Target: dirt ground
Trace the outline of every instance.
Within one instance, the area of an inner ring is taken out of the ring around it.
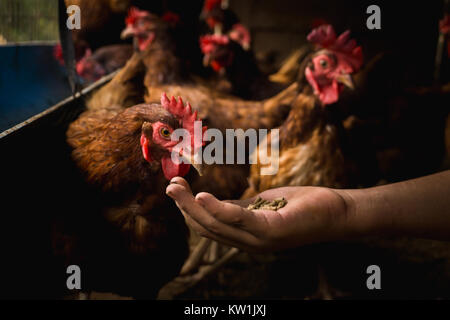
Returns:
[[[328,295],[335,299],[450,299],[450,244],[444,242],[403,238],[401,239],[368,239],[359,241],[313,245],[286,252],[266,255],[255,255],[241,253],[215,273],[205,278],[194,287],[175,297],[176,299],[324,299]],[[381,290],[367,290],[366,281],[369,276],[366,272],[369,265],[378,265],[381,270]],[[319,269],[325,276],[327,292],[318,292]]]

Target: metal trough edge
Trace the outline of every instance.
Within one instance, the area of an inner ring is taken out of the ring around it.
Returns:
[[[112,80],[112,79],[120,70],[120,69],[108,75],[103,77],[94,83],[85,88],[80,92],[77,93],[73,96],[67,98],[61,101],[55,105],[36,115],[0,133],[0,139],[4,138],[11,134],[16,132],[28,125],[39,119],[44,117],[53,112],[59,109],[65,105],[69,102],[73,101],[99,88],[105,84]]]

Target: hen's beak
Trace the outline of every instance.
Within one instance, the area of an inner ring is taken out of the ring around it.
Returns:
[[[184,159],[185,161],[186,162],[191,164],[198,173],[201,177],[202,176],[204,171],[203,167],[199,158],[200,157],[199,153],[198,153],[194,155],[186,154],[183,152],[180,156],[181,159],[180,160]]]
[[[342,74],[338,76],[337,75],[336,80],[340,83],[341,83],[347,87],[353,90],[355,89],[354,83],[352,78],[351,75],[347,74]]]
[[[123,39],[126,39],[134,36],[134,28],[131,26],[127,26],[126,29],[123,30],[120,36],[122,40]]]

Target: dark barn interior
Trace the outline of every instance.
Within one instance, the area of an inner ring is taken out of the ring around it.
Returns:
[[[55,72],[58,86],[64,81],[63,89],[44,83],[42,91],[62,102],[47,100],[46,111],[24,122],[9,119],[6,115],[18,116],[11,108],[17,101],[8,97],[7,76],[0,77],[0,124],[7,123],[10,129],[0,134],[0,175],[3,186],[0,227],[1,259],[1,299],[76,299],[79,291],[69,292],[66,286],[66,266],[73,264],[80,265],[82,272],[82,292],[88,293],[90,299],[112,299],[130,297],[141,299],[321,299],[450,299],[450,243],[443,241],[384,236],[315,244],[268,254],[257,254],[241,252],[191,285],[181,286],[172,282],[160,291],[161,287],[177,276],[182,264],[172,255],[178,251],[177,243],[168,238],[162,249],[156,248],[151,260],[165,263],[151,263],[126,251],[123,239],[111,235],[116,231],[103,221],[101,201],[107,196],[87,184],[72,156],[73,147],[67,142],[67,129],[88,107],[88,102],[120,73],[104,77],[71,98],[65,77],[58,73],[54,64],[48,72]],[[366,169],[356,187],[369,187],[401,181],[447,170],[450,164],[445,138],[450,139],[449,104],[450,59],[445,52],[436,78],[436,59],[439,35],[439,21],[444,16],[445,1],[388,1],[230,0],[229,7],[251,33],[251,51],[264,75],[275,75],[292,52],[308,45],[307,36],[316,25],[332,24],[338,35],[348,29],[362,48],[364,57],[363,69],[373,67],[364,89],[350,94],[342,93],[341,103],[351,106],[349,114],[362,119],[372,119],[389,112],[386,101],[399,92],[405,92],[404,96],[391,99],[400,105],[392,116],[406,121],[393,122],[379,128],[353,132],[358,147],[346,151],[354,158],[363,157],[375,144],[382,152],[371,154],[367,164],[378,161],[374,170]],[[161,1],[131,0],[126,3],[161,16],[168,11],[177,13],[182,22],[177,50],[189,61],[189,71],[196,77],[215,80],[213,71],[203,66],[198,37],[210,32],[200,18],[204,0],[186,1],[169,0]],[[120,36],[128,10],[111,15],[104,23],[108,30],[85,30],[87,42],[95,43],[98,47],[118,43],[131,45],[131,40],[121,41]],[[377,264],[383,271],[382,290],[368,290],[366,268]],[[369,30],[366,25],[368,5],[377,4],[381,9],[382,30]],[[4,49],[0,43],[0,58],[7,49],[22,52],[13,35],[0,22],[0,34],[8,41]],[[407,151],[399,157],[381,156],[390,155],[395,143],[401,143]],[[162,194],[165,202],[160,206],[165,210],[181,215],[169,198]],[[23,74],[19,63],[7,68],[0,61],[0,68],[12,73]],[[15,95],[31,97],[27,87],[18,85]],[[159,276],[173,269],[172,279]],[[383,132],[395,132],[395,138],[383,137]],[[131,284],[140,282],[142,286],[134,290]],[[7,7],[0,17],[12,12]],[[410,100],[414,101],[413,107],[406,109]],[[43,110],[32,110],[33,116]],[[330,289],[322,288],[324,280]],[[89,256],[82,253],[89,248]],[[149,275],[143,280],[142,273]]]

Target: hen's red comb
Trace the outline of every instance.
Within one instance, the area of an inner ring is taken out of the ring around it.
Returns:
[[[200,46],[203,53],[206,54],[212,53],[219,46],[223,46],[228,44],[229,42],[229,37],[225,35],[219,35],[214,34],[210,35],[205,35],[200,37]]]
[[[126,23],[126,25],[134,25],[137,20],[137,19],[146,17],[150,15],[151,14],[147,11],[138,9],[138,8],[133,6],[129,9],[128,14],[125,21]]]
[[[329,25],[322,25],[315,29],[309,34],[307,38],[309,42],[313,43],[319,47],[324,48],[337,53],[343,57],[351,66],[355,71],[359,70],[363,63],[363,59],[362,48],[358,46],[355,40],[350,38],[350,31],[348,30],[343,33],[337,38],[333,26]]]
[[[174,96],[170,100],[164,92],[161,97],[161,105],[169,112],[177,118],[178,118],[183,128],[189,131],[193,139],[194,137],[194,125],[195,121],[202,121],[199,119],[197,119],[197,111],[192,112],[192,108],[189,103],[185,106],[180,96],[177,101]],[[202,137],[207,128],[208,127],[202,127]]]
[[[196,119],[196,112],[192,113],[192,109],[189,103],[185,106],[180,96],[177,101],[174,96],[170,99],[168,98],[166,93],[163,93],[161,97],[161,105],[168,111],[173,115],[182,120],[187,119],[185,120],[189,120],[185,117],[194,117],[193,120],[194,122]]]

